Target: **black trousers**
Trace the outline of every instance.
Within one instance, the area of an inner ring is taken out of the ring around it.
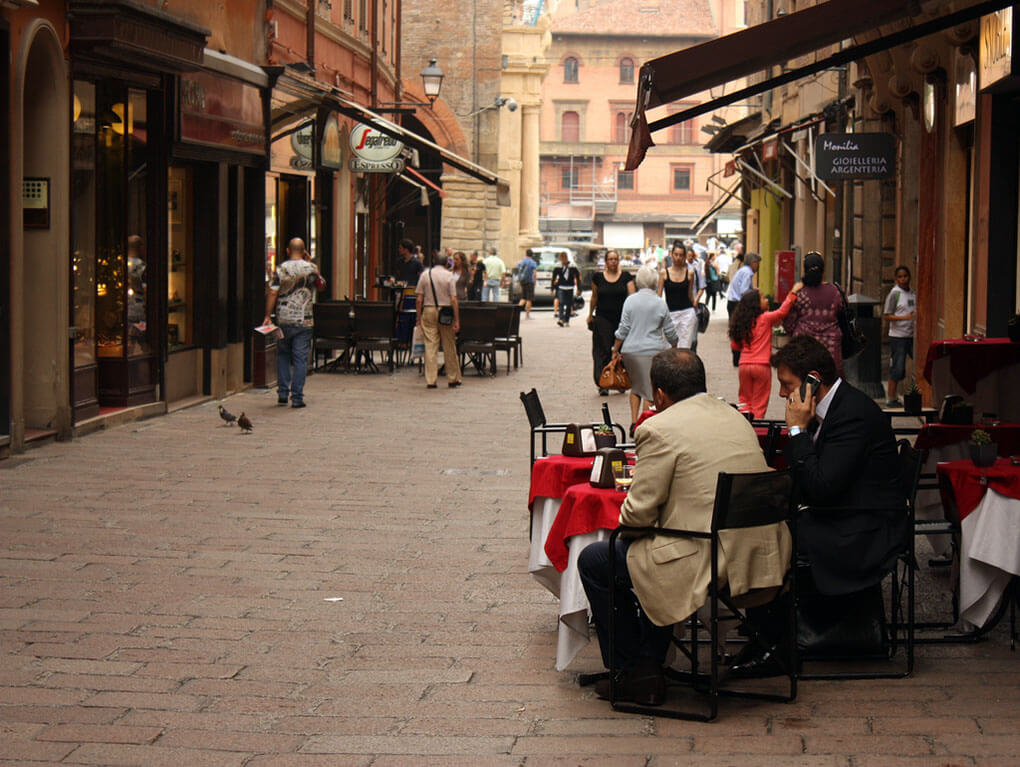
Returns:
[[[739,302],[728,300],[727,305],[728,316],[731,318]],[[740,350],[731,350],[732,356],[732,362],[734,367],[739,367]]]
[[[612,357],[612,350],[615,340],[616,323],[606,318],[596,314],[591,325],[592,337],[593,379],[597,387],[601,372],[610,361]]]
[[[614,593],[617,615],[616,652],[616,669],[612,668],[609,652],[609,597],[610,581],[608,540],[591,544],[582,551],[578,559],[579,574],[589,601],[600,645],[604,666],[611,670],[631,668],[638,660],[651,659],[660,665],[664,662],[673,632],[673,626],[660,627],[651,622],[642,609],[633,591],[626,558],[630,541],[618,538],[615,551],[617,580]]]

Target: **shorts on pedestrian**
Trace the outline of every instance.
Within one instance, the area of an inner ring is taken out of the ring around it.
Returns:
[[[520,284],[523,300],[528,301],[533,301],[535,292],[535,282],[522,282]]]
[[[890,371],[889,378],[893,381],[902,381],[905,377],[906,357],[909,355],[913,360],[913,338],[908,338],[890,337]]]

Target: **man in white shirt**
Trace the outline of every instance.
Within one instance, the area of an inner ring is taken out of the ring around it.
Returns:
[[[895,286],[890,292],[885,303],[883,319],[888,321],[890,352],[890,370],[887,391],[886,406],[891,407],[898,407],[902,404],[896,396],[898,382],[905,378],[906,357],[909,355],[913,361],[913,344],[916,304],[915,294],[910,290],[911,271],[905,266],[901,265],[895,269]]]
[[[448,388],[461,386],[461,373],[456,346],[456,334],[459,330],[459,306],[456,294],[456,277],[446,268],[446,255],[435,253],[433,266],[421,274],[416,289],[416,301],[417,323],[421,328],[425,344],[424,370],[427,388],[432,389],[437,388],[439,347],[442,342]],[[441,315],[442,310],[452,311],[452,322],[445,322]]]
[[[499,300],[499,294],[503,276],[506,271],[506,267],[503,261],[494,250],[484,260],[486,278],[482,293],[482,301],[486,301],[495,302]]]

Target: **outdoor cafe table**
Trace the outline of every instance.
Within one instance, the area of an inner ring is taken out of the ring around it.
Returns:
[[[593,459],[551,456],[536,461],[533,468],[529,503],[532,515],[532,535],[528,571],[560,600],[556,662],[557,671],[565,669],[588,641],[588,602],[577,571],[577,556],[589,543],[608,538],[608,532],[617,526],[620,508],[626,493],[592,488],[588,482]]]
[[[594,488],[587,481],[569,487],[564,494],[559,511],[545,541],[545,553],[557,571],[561,573],[560,594],[559,626],[556,662],[556,670],[564,670],[589,640],[588,624],[589,604],[577,571],[577,560],[582,550],[592,543],[608,539],[610,532],[618,526],[620,510],[627,493],[613,489]]]
[[[544,547],[549,531],[555,520],[565,491],[571,486],[588,480],[593,463],[593,457],[574,457],[559,455],[554,455],[537,459],[532,468],[529,496],[529,508],[531,515],[531,543],[529,557],[529,572],[555,596],[561,597],[561,576],[545,554]]]
[[[1003,421],[1020,421],[1020,398],[1016,393],[1020,387],[1020,343],[1011,342],[1008,338],[985,338],[976,340],[948,339],[933,342],[928,349],[923,370],[924,378],[932,384],[936,407],[947,394],[958,394],[973,405],[976,418],[985,413],[993,413]]]
[[[937,464],[969,458],[968,445],[972,431],[979,428],[987,431],[998,446],[1000,456],[1020,454],[1020,423],[999,423],[995,425],[959,425],[936,423],[928,423],[921,427],[915,440],[914,448],[925,451],[925,462],[922,470],[926,474],[935,474]],[[923,490],[918,492],[916,503],[917,518],[924,520],[940,520],[944,518],[942,499],[937,490]],[[949,541],[943,536],[932,536],[930,540],[937,554],[944,554]]]
[[[946,498],[948,509],[954,500],[959,513],[961,525],[960,580],[960,613],[962,621],[975,628],[981,628],[995,612],[1011,579],[1020,574],[1020,466],[1012,465],[1009,459],[1000,458],[993,466],[982,468],[967,459],[938,464],[937,472],[949,479],[953,499]]]

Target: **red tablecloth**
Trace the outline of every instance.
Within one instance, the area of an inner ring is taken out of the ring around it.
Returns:
[[[1013,343],[1007,338],[986,338],[976,341],[966,341],[962,339],[951,339],[935,341],[929,346],[923,373],[925,379],[932,382],[934,360],[947,356],[950,356],[950,369],[953,377],[965,391],[971,394],[975,392],[978,381],[997,369],[1020,362],[1020,343]]]
[[[536,497],[562,498],[568,487],[589,480],[593,462],[593,457],[574,457],[559,455],[554,455],[539,459],[533,464],[528,506],[531,510]]]
[[[978,467],[969,459],[946,462],[937,464],[937,471],[949,479],[961,520],[971,513],[980,503],[988,487],[1003,495],[1020,500],[1020,466],[1013,466],[1008,459],[1000,458],[992,467]]]
[[[599,529],[614,529],[618,526],[620,510],[627,493],[613,489],[593,488],[586,482],[569,487],[562,497],[560,509],[546,539],[545,550],[547,556],[557,570],[561,572],[566,569],[568,561],[567,539],[575,535],[593,532]]]
[[[1020,453],[1020,423],[1001,423],[996,426],[978,424],[974,425],[956,425],[934,423],[923,425],[919,431],[914,446],[919,449],[936,448],[969,440],[973,430],[980,428],[988,432],[998,447],[999,456],[1008,456]]]

